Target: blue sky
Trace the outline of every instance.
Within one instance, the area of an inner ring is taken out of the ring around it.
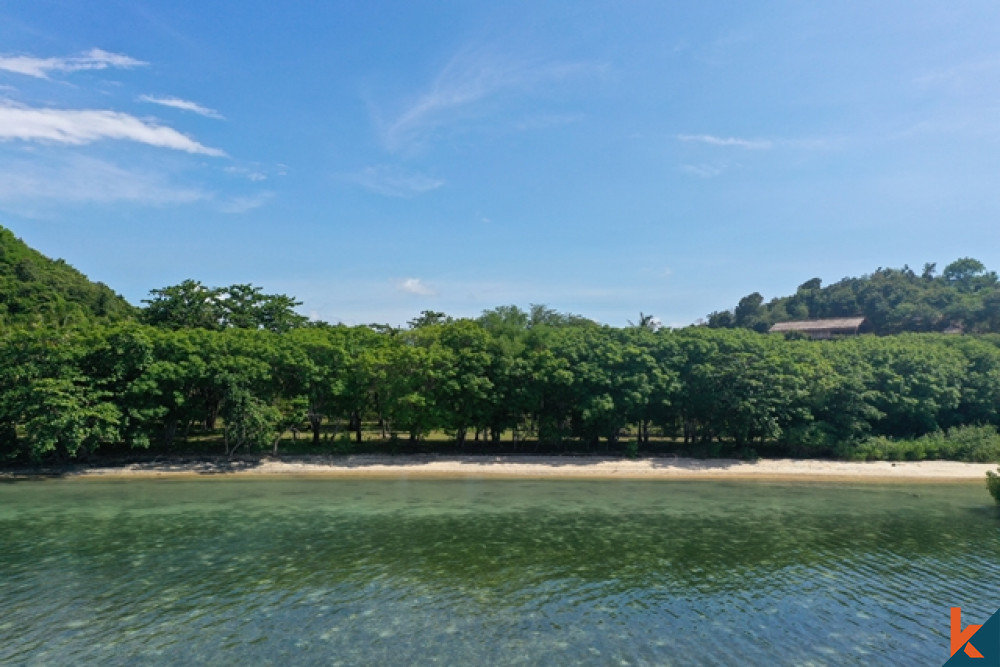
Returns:
[[[0,4],[0,222],[44,253],[65,260],[138,303],[152,289],[194,278],[212,286],[247,282],[303,300],[302,313],[333,322],[402,324],[426,308],[466,317],[497,305],[541,303],[620,327],[643,311],[670,325],[686,325],[757,290],[770,299],[815,276],[829,282],[884,266],[944,264],[966,255],[1000,268],[1000,4],[993,2],[533,2],[446,1],[282,3],[270,1],[30,2]]]

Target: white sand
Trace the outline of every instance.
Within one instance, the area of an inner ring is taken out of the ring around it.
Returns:
[[[611,479],[702,479],[725,478],[849,481],[984,481],[986,470],[997,470],[997,465],[940,461],[906,462],[850,462],[821,460],[763,459],[753,462],[727,459],[653,458],[626,460],[617,458],[558,456],[359,456],[273,457],[250,461],[154,461],[111,467],[74,467],[57,471],[61,477],[90,478],[96,477],[277,476],[375,477],[390,478],[532,478]],[[8,477],[18,474],[0,473]]]

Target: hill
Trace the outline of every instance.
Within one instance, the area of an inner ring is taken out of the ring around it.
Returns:
[[[905,265],[902,269],[880,268],[870,274],[859,277],[849,277],[824,287],[818,277],[801,284],[794,295],[775,298],[765,304],[763,296],[758,291],[744,297],[733,310],[712,313],[708,317],[708,326],[715,328],[748,328],[764,332],[774,323],[807,319],[865,316],[876,333],[883,335],[907,332],[941,331],[956,326],[968,333],[1000,333],[1000,285],[996,272],[987,270],[980,261],[970,258],[962,258],[950,263],[938,276],[935,264],[926,264],[920,275]]]
[[[103,283],[90,281],[86,276],[62,260],[52,260],[27,245],[6,228],[0,227],[0,324],[42,324],[59,326],[87,321],[114,321],[132,317],[137,312],[133,306]]]

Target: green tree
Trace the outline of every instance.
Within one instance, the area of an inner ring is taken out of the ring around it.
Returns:
[[[246,284],[237,284],[221,288],[209,288],[194,280],[186,280],[178,285],[151,290],[151,298],[143,300],[147,305],[142,315],[144,321],[155,326],[171,329],[198,328],[217,330],[228,328],[261,329],[280,333],[302,326],[307,322],[307,318],[294,312],[294,308],[302,303],[289,296],[264,294],[261,288]]]

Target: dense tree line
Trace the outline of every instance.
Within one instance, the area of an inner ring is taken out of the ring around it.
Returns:
[[[298,301],[248,285],[209,287],[195,281],[152,291],[143,309],[134,308],[104,285],[92,283],[65,262],[48,260],[0,227],[0,461],[67,460],[97,452],[212,448],[219,453],[276,450],[283,433],[305,431],[315,451],[330,451],[330,434],[360,443],[365,429],[395,447],[416,447],[430,434],[446,434],[456,448],[570,447],[738,454],[754,450],[795,455],[891,456],[894,437],[916,439],[904,454],[989,458],[1000,452],[1000,335],[948,336],[929,333],[818,342],[756,333],[778,319],[866,314],[879,332],[940,329],[943,322],[961,322],[967,331],[1000,331],[997,277],[974,259],[957,260],[938,276],[930,264],[919,277],[908,269],[887,270],[822,288],[817,279],[802,285],[796,295],[764,305],[760,295],[747,296],[733,312],[713,314],[707,327],[657,331],[653,317],[641,314],[635,325],[620,330],[541,306],[496,308],[475,319],[453,319],[440,312],[424,311],[403,330],[384,325],[350,327],[311,323],[293,311]],[[994,445],[972,454],[984,436]]]
[[[876,333],[884,335],[905,332],[933,332],[955,327],[970,333],[1000,333],[1000,282],[995,272],[987,270],[980,261],[970,258],[963,258],[951,263],[938,276],[936,264],[926,264],[920,274],[905,266],[901,269],[882,269],[858,278],[847,278],[824,287],[818,277],[801,284],[794,295],[776,298],[766,303],[758,291],[743,297],[733,310],[716,312],[708,315],[708,326],[715,328],[745,328],[764,331],[777,322],[809,319],[865,316]]]
[[[700,447],[709,454],[741,454],[752,448],[795,455],[846,455],[871,436],[913,437],[970,424],[1000,425],[1000,337],[911,334],[889,337],[864,336],[833,341],[794,340],[737,329],[654,330],[646,326],[615,329],[539,307],[528,311],[504,306],[470,321],[427,312],[409,329],[334,326],[298,323],[292,327],[238,326],[158,326],[135,322],[7,329],[0,340],[0,454],[6,459],[67,459],[95,452],[150,447],[167,453],[193,431],[221,434],[211,446],[218,454],[275,448],[281,434],[294,428],[310,434],[318,452],[328,446],[324,435],[334,429],[360,440],[363,424],[404,448],[433,432],[446,432],[457,446],[515,441],[624,450],[626,437],[633,447]]]

